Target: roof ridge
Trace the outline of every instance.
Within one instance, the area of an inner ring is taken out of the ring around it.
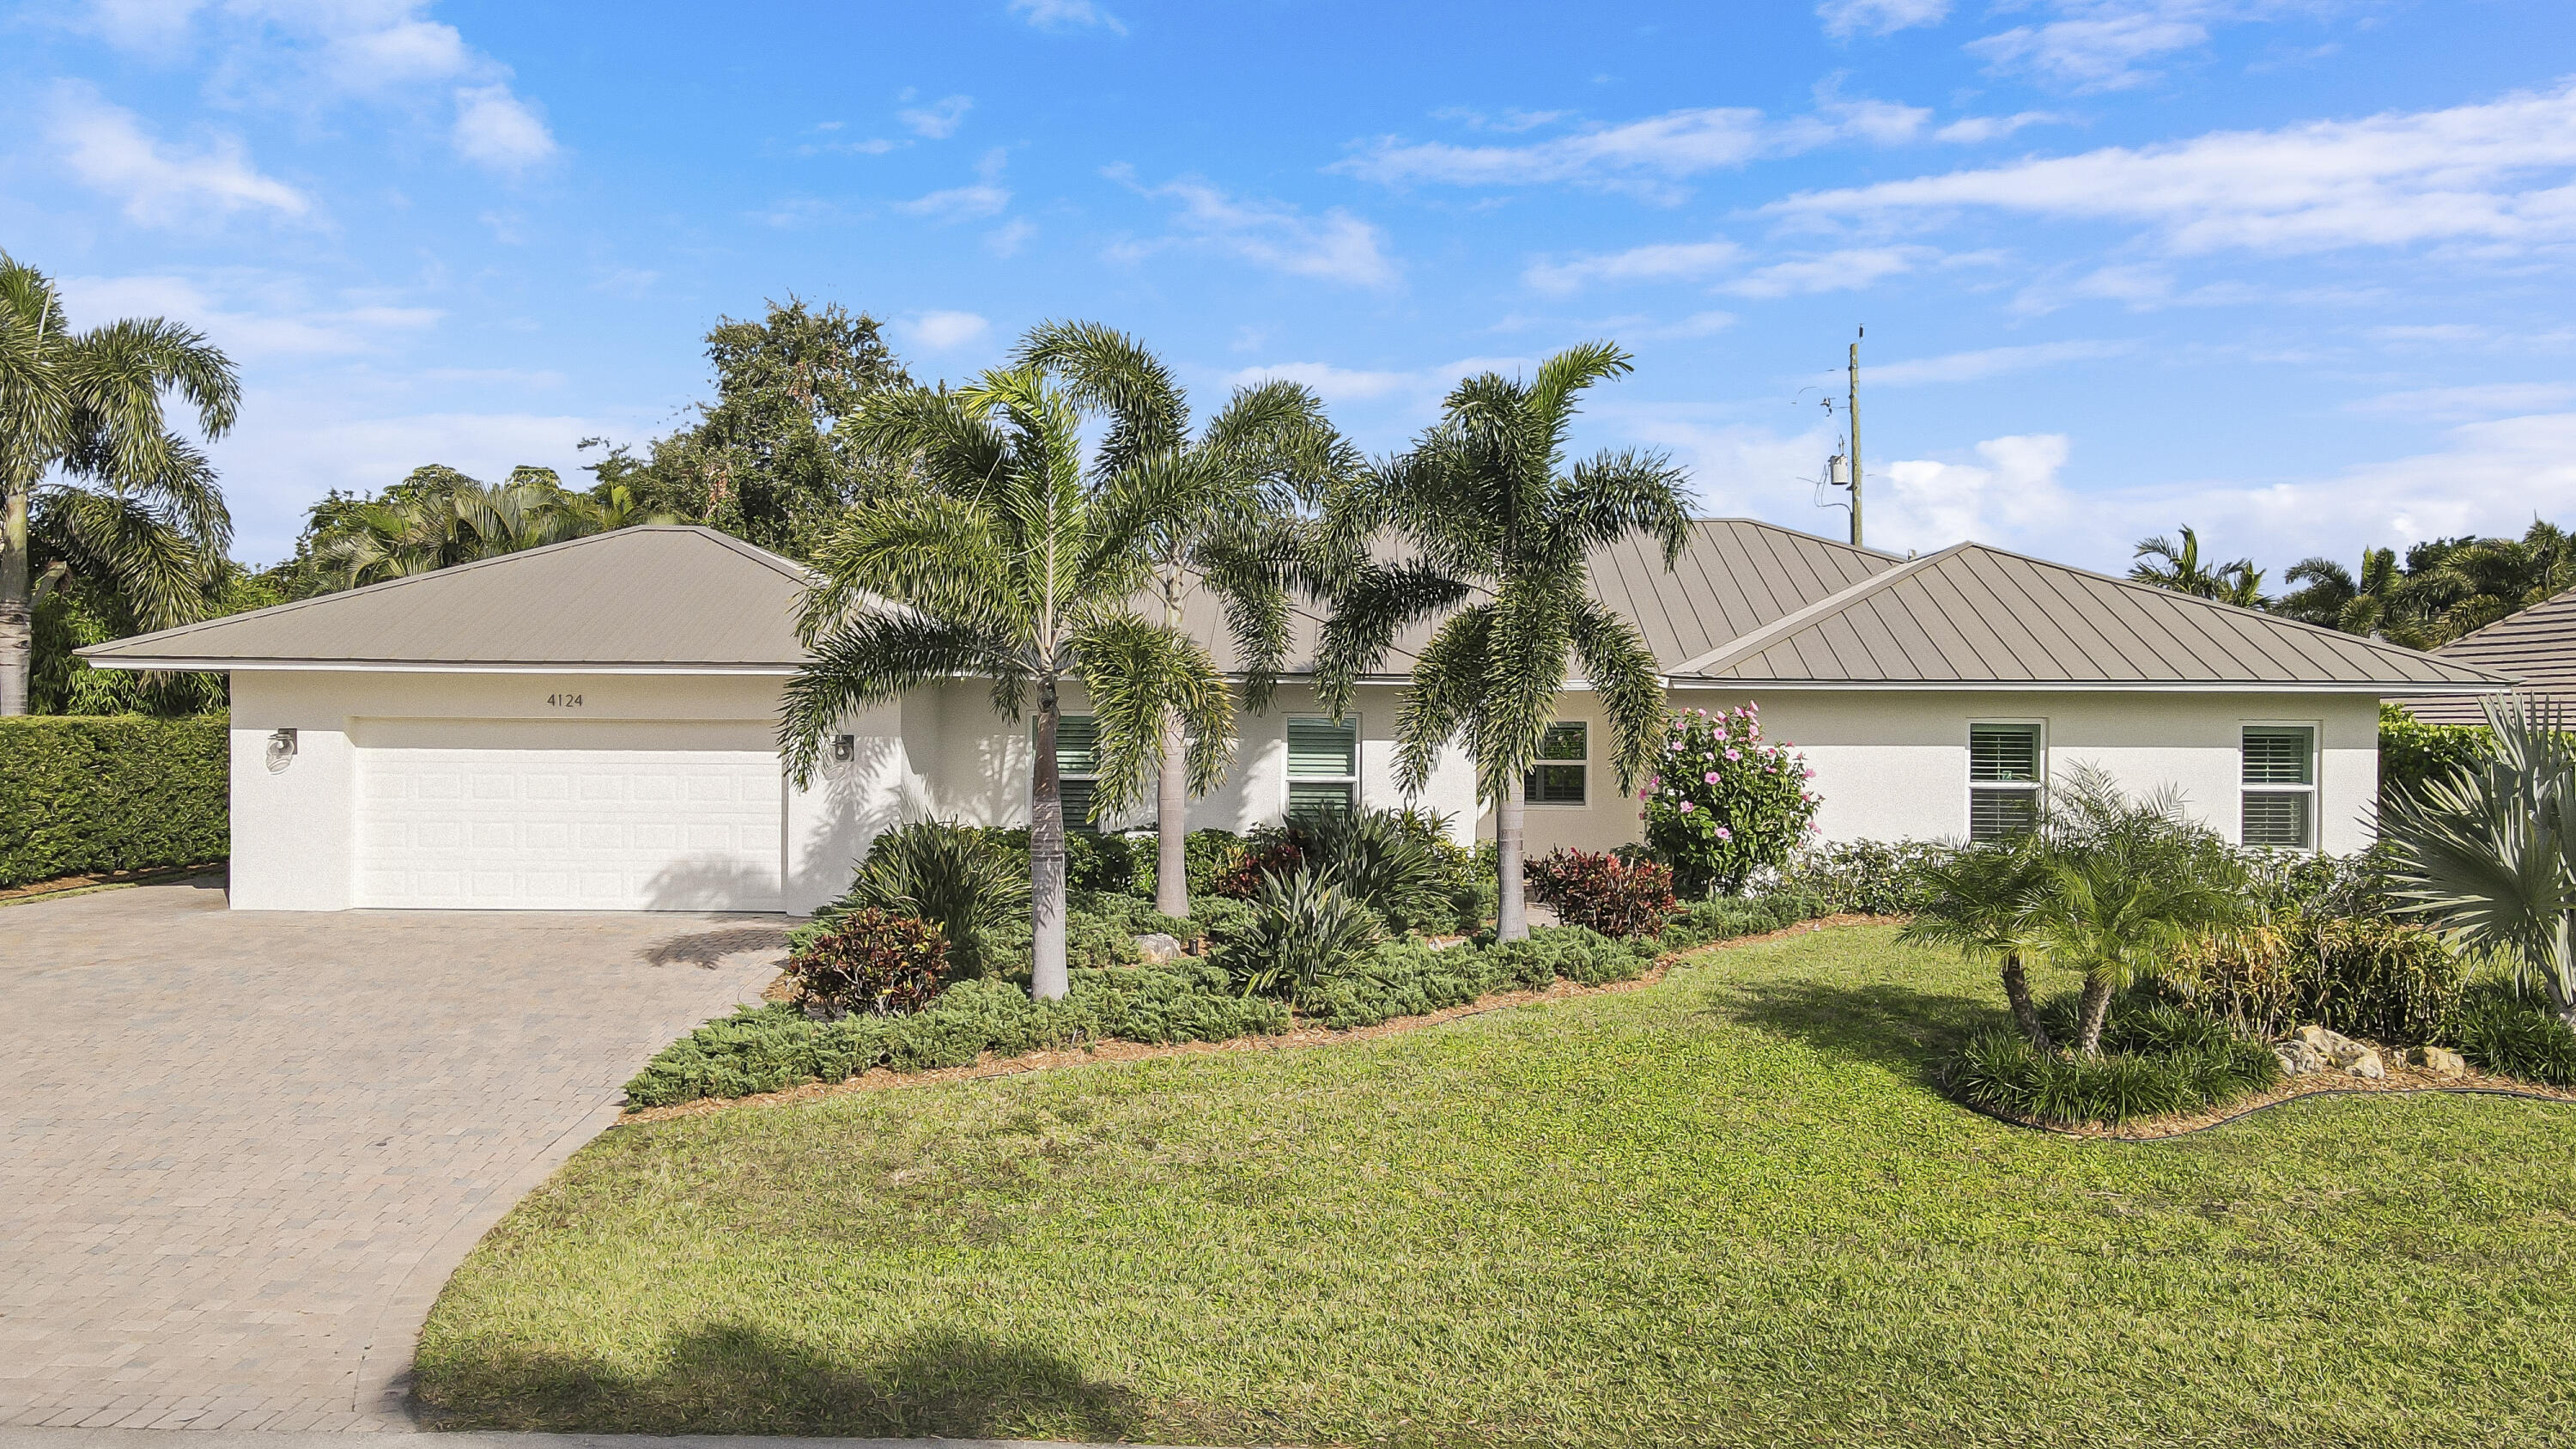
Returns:
[[[1880,589],[1889,586],[1925,566],[1958,553],[1973,545],[1963,542],[1930,554],[1903,561],[1831,594],[1664,672],[1667,678],[1699,673],[1734,662],[1740,656],[1757,652]]]
[[[2477,639],[2481,636],[2529,618],[2560,605],[2576,601],[2576,586],[2571,586],[2535,604],[2529,605],[2424,652],[2438,654]]]
[[[2428,651],[2414,650],[2370,636],[2353,635],[2283,615],[2171,590],[2136,580],[2047,559],[1967,539],[1944,553],[1970,548],[2023,561],[2034,566],[2082,576],[2165,601],[2182,601],[2250,619],[2269,626],[2301,631],[2382,653],[2391,652],[2435,662],[2442,667],[2475,670],[2500,683],[2514,683],[2509,677],[2446,659],[2437,659]]]
[[[1854,544],[1763,519],[1741,515],[1715,515],[1688,520],[1694,524],[1743,524],[1826,545],[1836,549],[1887,559],[1898,563],[1913,562],[1913,558],[1901,557],[1892,551]]]

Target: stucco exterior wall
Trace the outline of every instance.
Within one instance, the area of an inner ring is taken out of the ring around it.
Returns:
[[[2135,793],[2171,784],[2181,790],[2185,810],[2231,841],[2240,839],[2241,731],[2246,724],[2309,724],[2319,729],[2318,840],[2328,852],[2353,852],[2371,843],[2377,786],[2377,699],[2369,696],[2064,692],[1758,691],[1675,689],[1675,705],[1715,710],[1757,703],[1769,741],[1794,744],[1816,772],[1820,832],[1826,841],[1962,838],[1968,826],[1968,726],[1973,722],[2040,723],[2050,779],[2082,761],[2097,765]],[[1590,695],[1569,694],[1559,718],[1592,720],[1593,754],[1588,803],[1583,807],[1531,806],[1526,814],[1530,848],[1602,850],[1641,838],[1638,802],[1621,796],[1605,763],[1606,728]],[[1492,812],[1484,810],[1477,833],[1492,838]]]

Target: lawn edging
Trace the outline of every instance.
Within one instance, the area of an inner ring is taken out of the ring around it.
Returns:
[[[2374,1084],[2359,1080],[2304,1084],[2298,1079],[2249,1103],[2231,1103],[2224,1111],[2162,1118],[2119,1126],[2065,1126],[2016,1117],[1970,1102],[1943,1087],[1940,1095],[1965,1110],[2007,1126],[2051,1136],[2090,1141],[2145,1143],[2166,1141],[2219,1128],[2296,1101],[2333,1096],[2371,1096],[2470,1095],[2506,1097],[2563,1104],[2576,1104],[2576,1090],[2557,1089],[2477,1072],[2473,1081],[2393,1079]]]

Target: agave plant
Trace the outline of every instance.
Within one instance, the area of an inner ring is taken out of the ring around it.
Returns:
[[[2576,750],[2557,707],[2524,696],[2510,695],[2484,703],[2494,748],[2479,765],[2398,791],[2383,810],[2383,832],[2395,846],[2391,883],[2401,909],[2424,917],[2454,945],[2496,951],[2512,962],[2518,987],[2527,992],[2545,991],[2563,1021],[2576,1028]]]

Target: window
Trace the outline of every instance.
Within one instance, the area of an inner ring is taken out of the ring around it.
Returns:
[[[2305,850],[2312,846],[2315,797],[2315,735],[2312,725],[2248,725],[2242,732],[2242,843],[2249,846]]]
[[[1586,804],[1588,768],[1588,726],[1583,722],[1552,724],[1543,735],[1538,752],[1539,762],[1525,774],[1525,798],[1528,804],[1580,806]]]
[[[1347,814],[1357,805],[1358,788],[1356,721],[1291,717],[1286,723],[1287,765],[1286,817],[1293,819],[1317,813]]]
[[[2000,840],[2033,829],[2038,822],[2043,776],[2041,729],[2037,724],[1971,724],[1970,729],[1970,787],[1969,836],[1972,841]]]
[[[1096,718],[1088,715],[1060,715],[1058,720],[1057,753],[1064,824],[1068,830],[1096,830],[1090,819],[1091,807],[1097,784],[1098,755]]]

